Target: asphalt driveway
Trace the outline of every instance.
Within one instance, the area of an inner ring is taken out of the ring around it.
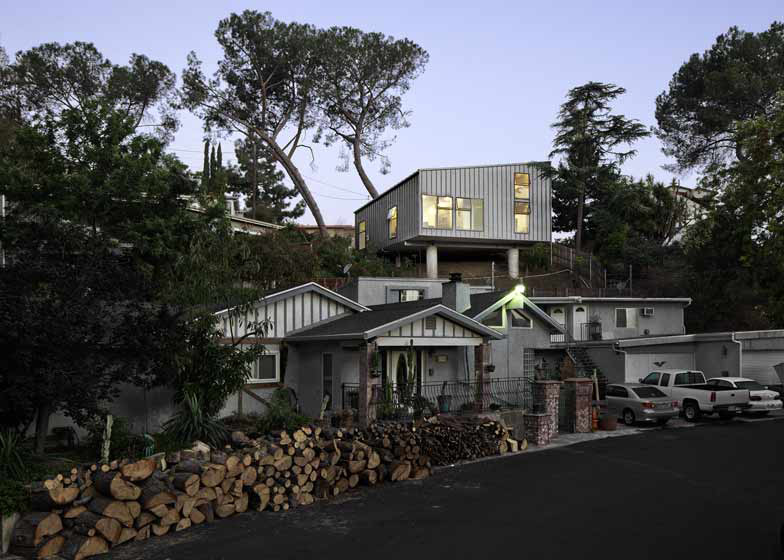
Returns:
[[[341,496],[339,500],[277,514],[255,513],[116,549],[112,558],[231,559],[260,559],[299,558],[338,559],[491,558],[502,554],[512,558],[780,558],[779,530],[784,520],[784,421],[715,423],[691,429],[654,429],[641,434],[600,440],[441,470],[427,480],[384,485]]]

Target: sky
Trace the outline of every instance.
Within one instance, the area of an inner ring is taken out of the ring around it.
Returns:
[[[312,24],[319,27],[348,26],[413,40],[430,53],[429,64],[404,98],[404,106],[411,111],[410,127],[390,133],[396,140],[387,153],[392,165],[389,174],[381,175],[378,163],[368,162],[366,168],[379,191],[386,190],[418,168],[476,165],[547,160],[554,134],[551,126],[568,90],[591,80],[618,84],[628,91],[613,105],[614,110],[649,126],[655,125],[655,97],[664,90],[673,74],[691,54],[709,49],[716,37],[734,25],[749,31],[763,31],[775,20],[784,19],[784,0],[668,0],[614,1],[561,0],[556,2],[447,1],[384,1],[300,0],[283,2],[170,0],[122,2],[114,0],[57,2],[0,0],[0,44],[10,54],[47,42],[90,41],[113,63],[125,62],[134,51],[161,61],[180,76],[188,53],[195,50],[210,73],[222,55],[213,35],[220,18],[247,9],[269,11],[278,19]],[[302,150],[296,158],[328,223],[353,224],[353,211],[369,198],[355,171],[340,172],[339,147],[315,146],[313,156]],[[201,170],[203,133],[199,119],[186,113],[170,149],[195,170]],[[625,173],[638,177],[650,173],[666,182],[674,177],[661,167],[670,162],[661,152],[661,145],[654,137],[637,143],[638,155],[624,166]],[[222,139],[224,159],[232,159],[232,138]],[[677,179],[691,187],[699,177],[690,174]],[[308,213],[299,221],[314,223]]]

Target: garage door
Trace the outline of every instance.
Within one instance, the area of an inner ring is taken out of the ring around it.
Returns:
[[[653,370],[664,368],[669,369],[673,368],[694,369],[694,355],[691,351],[686,353],[664,353],[626,354],[626,382],[637,382],[640,378],[644,377]]]
[[[784,351],[748,350],[744,350],[742,354],[742,376],[754,379],[765,385],[781,383],[772,366],[784,362]]]

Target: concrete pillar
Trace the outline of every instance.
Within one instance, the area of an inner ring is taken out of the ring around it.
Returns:
[[[476,405],[479,411],[484,410],[489,406],[489,391],[490,377],[487,370],[491,348],[489,343],[486,341],[474,348],[474,364],[476,384]]]
[[[371,405],[373,388],[370,377],[370,372],[372,357],[375,347],[373,344],[362,344],[359,349],[359,380],[358,419],[360,427],[365,428],[375,419],[375,408]]]
[[[510,248],[507,252],[508,269],[510,278],[515,279],[519,278],[519,248]]]
[[[428,245],[426,251],[426,261],[427,277],[431,279],[438,279],[438,248],[434,245]]]
[[[574,433],[591,433],[591,417],[592,393],[593,387],[592,380],[588,378],[569,378],[564,381],[566,388],[566,392],[569,396],[568,403],[568,422],[570,430]]]

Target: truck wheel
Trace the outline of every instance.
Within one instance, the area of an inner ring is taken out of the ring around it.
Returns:
[[[700,415],[700,410],[698,404],[693,402],[684,403],[684,407],[683,409],[686,420],[690,422],[695,422],[699,419]]]
[[[626,408],[623,412],[623,420],[625,424],[630,426],[635,424],[635,416],[632,410]]]

